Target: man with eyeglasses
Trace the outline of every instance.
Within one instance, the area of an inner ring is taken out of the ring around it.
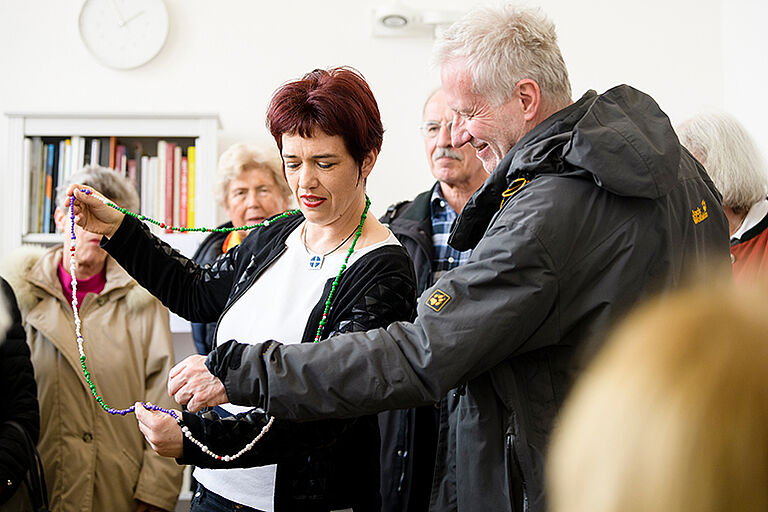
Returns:
[[[413,200],[391,205],[380,221],[388,223],[391,230],[406,248],[414,261],[419,295],[431,286],[443,273],[466,262],[472,251],[458,251],[447,244],[454,221],[472,195],[484,182],[488,175],[470,144],[455,149],[451,142],[452,111],[448,108],[443,90],[439,88],[428,97],[423,110],[423,122],[421,126],[429,169],[437,181],[430,189],[417,195]],[[428,508],[439,428],[447,429],[449,415],[455,411],[456,398],[451,393],[439,403],[431,406],[382,412],[379,416],[381,439],[381,476],[382,512],[424,511]]]

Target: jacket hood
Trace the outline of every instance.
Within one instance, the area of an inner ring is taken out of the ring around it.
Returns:
[[[42,300],[41,288],[50,294],[55,287],[56,292],[60,292],[60,285],[53,266],[58,264],[61,257],[62,247],[47,248],[42,246],[24,245],[13,251],[0,262],[0,273],[11,285],[16,295],[19,305],[19,309],[24,313],[28,312]],[[150,293],[136,283],[112,258],[108,257],[106,261],[107,269],[107,284],[103,292],[115,289],[127,288],[126,297],[126,304],[130,312],[139,312],[152,303],[153,299]]]
[[[532,129],[508,152],[485,183],[468,202],[456,223],[449,243],[458,250],[470,249],[476,245],[494,214],[498,211],[502,194],[516,178],[524,178],[530,181],[543,174],[556,174],[580,176],[594,180],[597,186],[617,195],[653,199],[667,194],[677,181],[677,173],[670,173],[669,169],[678,169],[681,153],[681,146],[668,118],[651,97],[627,85],[619,85],[600,95],[590,90],[577,102],[557,112]]]

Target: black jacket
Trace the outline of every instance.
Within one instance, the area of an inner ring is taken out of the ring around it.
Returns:
[[[246,455],[230,463],[219,463],[206,456],[185,439],[183,462],[211,468],[242,467],[278,463],[274,504],[277,510],[330,510],[350,507],[362,511],[380,510],[378,425],[374,416],[354,420],[332,420],[299,424],[277,421],[266,436]],[[159,297],[166,306],[187,318],[206,320],[219,317],[224,310],[252,285],[258,277],[285,249],[284,239],[303,221],[303,216],[296,215],[251,232],[242,243],[215,261],[211,267],[201,267],[175,253],[135,220],[126,220],[112,239],[104,244],[105,248],[148,289]],[[323,337],[384,326],[396,320],[412,318],[415,301],[413,271],[407,252],[400,246],[384,246],[366,254],[344,272],[335,293]],[[257,435],[266,421],[263,413],[252,412],[232,418],[220,418],[210,411],[200,416],[185,414],[184,418],[196,437],[217,453],[234,453]],[[313,342],[333,279],[326,283],[321,299],[311,312],[301,342]],[[236,354],[244,345],[230,341],[221,348]]]
[[[27,472],[29,459],[27,454],[26,443],[20,432],[4,422],[12,420],[21,425],[36,443],[38,439],[40,426],[36,384],[25,332],[23,328],[20,314],[13,291],[4,279],[0,279],[1,292],[4,296],[7,309],[0,314],[10,314],[12,323],[6,334],[0,332],[0,391],[0,486],[4,487],[0,503],[7,501],[14,493]]]
[[[434,471],[440,409],[436,403],[420,407],[380,412],[378,417],[381,439],[381,488],[383,512],[418,512],[427,510]],[[433,188],[419,194],[411,201],[406,201],[390,206],[380,221],[389,225],[390,229],[407,250],[413,261],[416,274],[417,294],[420,294],[433,284],[433,269],[434,251],[430,200],[433,192]]]
[[[619,86],[599,95],[592,91],[536,126],[513,147],[465,207],[454,228],[451,245],[458,250],[474,249],[468,262],[448,272],[420,297],[414,323],[398,322],[384,329],[338,336],[330,342],[314,345],[254,345],[246,347],[237,367],[229,366],[225,357],[215,367],[232,403],[265,407],[269,413],[284,419],[341,418],[430,403],[462,383],[453,437],[437,448],[445,464],[437,468],[430,509],[442,511],[489,511],[546,510],[543,488],[544,456],[554,419],[580,362],[577,356],[587,339],[603,334],[617,317],[650,293],[678,286],[687,272],[710,260],[728,262],[728,231],[718,192],[699,163],[680,144],[668,119],[652,98],[628,86]],[[513,194],[522,177],[530,181]],[[208,360],[226,355],[214,350]]]
[[[201,243],[191,259],[199,265],[206,265],[211,263],[217,259],[222,253],[222,245],[228,233],[214,232],[208,235]],[[217,322],[201,323],[191,322],[191,330],[194,344],[196,349],[199,354],[206,355],[213,349],[214,344],[214,335]],[[222,228],[232,228],[232,222],[228,222],[217,227]]]

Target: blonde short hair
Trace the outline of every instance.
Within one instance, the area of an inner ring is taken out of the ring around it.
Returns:
[[[276,147],[271,144],[250,144],[238,143],[231,146],[220,155],[215,178],[214,189],[215,198],[222,207],[226,207],[227,195],[230,182],[240,176],[243,171],[258,168],[266,169],[270,171],[282,197],[288,199],[292,194],[283,174],[282,160]]]
[[[549,502],[552,512],[681,512],[768,511],[768,349],[768,317],[762,309],[768,298],[764,289],[736,289],[732,283],[721,285],[710,283],[658,299],[634,312],[615,332],[576,385],[566,404],[554,433],[548,463]]]
[[[723,196],[723,204],[738,213],[745,213],[756,203],[765,198],[768,193],[768,168],[755,142],[743,126],[732,116],[723,112],[709,112],[700,114],[684,122],[676,129],[681,142],[702,164],[718,189]]]
[[[558,106],[567,105],[571,99],[571,87],[567,70],[558,44],[554,25],[539,9],[528,9],[508,5],[497,7],[476,8],[448,28],[435,43],[432,60],[439,66],[459,58],[466,59],[472,79],[474,91],[496,105],[504,104],[509,100],[516,84],[523,79],[531,79],[538,84],[543,98]]]

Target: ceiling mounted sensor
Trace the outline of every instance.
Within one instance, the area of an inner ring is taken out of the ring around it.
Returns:
[[[432,37],[442,28],[449,25],[458,19],[462,13],[455,11],[417,10],[397,0],[393,0],[373,10],[373,23],[372,32],[374,36],[381,37]]]

